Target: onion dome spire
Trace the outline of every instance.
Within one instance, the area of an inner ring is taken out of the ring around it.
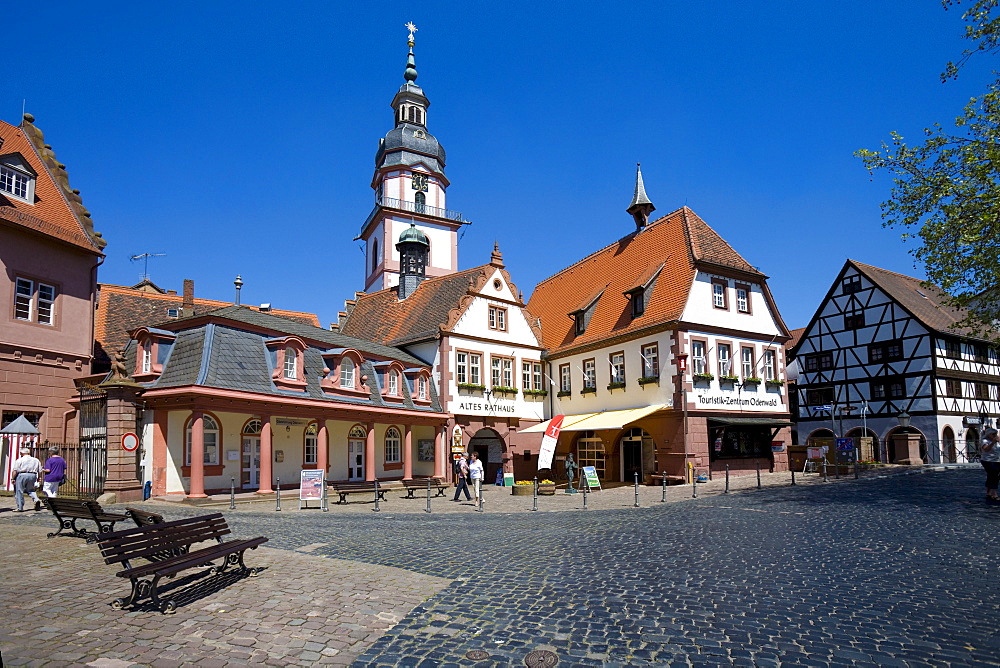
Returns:
[[[649,199],[646,194],[642,177],[640,163],[637,163],[637,168],[636,181],[633,199],[630,205],[626,210],[634,219],[638,230],[642,230],[647,224],[650,213],[655,210],[655,207]]]
[[[414,34],[418,29],[411,21],[404,25],[409,31],[408,45],[409,49],[406,68],[404,72],[404,79],[408,82],[412,83],[417,79],[418,73],[415,67],[415,62],[413,48],[415,43],[414,38]]]

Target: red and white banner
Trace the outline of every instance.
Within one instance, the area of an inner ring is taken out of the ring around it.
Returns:
[[[24,446],[31,447],[35,447],[38,440],[38,436],[34,434],[4,434],[0,436],[0,446],[5,452],[3,459],[3,468],[0,488],[7,491],[13,491],[12,470],[14,461],[20,457],[19,449]]]
[[[564,417],[563,415],[558,415],[551,419],[545,431],[540,447],[538,465],[539,469],[551,468],[553,458]]]

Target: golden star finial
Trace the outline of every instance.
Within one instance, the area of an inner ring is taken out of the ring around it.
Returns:
[[[410,46],[413,46],[414,40],[414,33],[418,31],[418,29],[412,22],[408,22],[404,27],[406,27],[410,34],[408,40]]]

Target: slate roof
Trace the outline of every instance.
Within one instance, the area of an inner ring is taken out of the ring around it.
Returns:
[[[12,225],[44,234],[96,254],[100,254],[106,243],[94,229],[87,210],[83,205],[79,193],[70,188],[66,167],[57,160],[51,147],[45,144],[42,132],[33,125],[33,117],[27,113],[20,128],[0,120],[0,155],[20,154],[36,173],[35,184],[35,202],[28,203],[0,192],[0,220]]]
[[[393,345],[399,345],[432,338],[448,323],[450,310],[460,307],[461,298],[468,293],[470,280],[476,281],[481,273],[491,274],[497,267],[487,264],[444,276],[426,279],[420,283],[416,291],[404,300],[399,302],[395,287],[372,293],[357,293],[353,308],[342,318],[338,330],[347,335]]]
[[[889,296],[902,306],[930,330],[945,333],[964,335],[972,335],[966,328],[955,328],[956,324],[968,315],[968,311],[948,306],[942,302],[949,296],[937,286],[926,284],[919,279],[848,259],[848,264],[853,266]]]
[[[124,347],[130,339],[130,332],[140,327],[157,325],[169,320],[168,309],[182,309],[184,296],[165,292],[148,281],[143,281],[136,286],[130,287],[106,284],[99,284],[98,307],[95,316],[95,364],[108,363],[114,352]],[[317,315],[308,313],[275,309],[270,312],[274,315],[318,327],[319,323]],[[201,314],[226,306],[227,302],[197,298],[193,299],[195,314]],[[260,310],[256,307],[248,306],[249,309]]]
[[[428,412],[441,412],[434,382],[428,383],[431,401],[430,406],[414,404],[410,396],[410,383],[402,382],[403,401],[383,401],[372,357],[397,359],[407,368],[430,369],[418,360],[395,348],[353,339],[347,336],[240,306],[232,306],[171,322],[167,328],[177,333],[160,377],[143,386],[152,390],[190,386],[207,387],[265,395],[299,397],[338,404],[376,406]],[[335,346],[356,349],[366,357],[358,375],[368,375],[369,396],[347,397],[330,395],[323,391],[320,382],[325,363],[322,353]],[[272,367],[266,341],[276,336],[293,335],[302,338],[307,344],[303,367],[307,384],[304,392],[276,387],[271,379]],[[135,362],[135,346],[132,342],[127,349],[126,362],[129,369]]]
[[[709,271],[720,268],[745,275],[750,279],[763,282],[767,277],[752,266],[690,208],[682,207],[584,258],[540,283],[533,292],[527,306],[532,314],[541,318],[543,344],[549,355],[681,319],[697,269]],[[633,320],[629,301],[623,293],[643,284],[662,263],[663,268],[651,286],[644,314]],[[574,322],[567,314],[588,304],[602,289],[584,334],[574,335]]]

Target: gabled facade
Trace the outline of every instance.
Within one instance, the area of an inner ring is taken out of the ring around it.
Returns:
[[[547,404],[547,417],[565,415],[556,454],[559,461],[571,452],[580,466],[594,465],[603,479],[629,481],[663,471],[675,476],[687,476],[689,466],[721,473],[728,465],[733,473],[748,472],[757,467],[783,469],[786,465],[785,445],[789,442],[787,398],[784,388],[784,343],[789,337],[762,274],[748,263],[690,209],[684,207],[648,224],[648,213],[652,208],[638,173],[636,195],[628,211],[636,220],[637,230],[538,284],[528,303],[528,310],[540,318],[547,371],[558,391]]]
[[[478,451],[489,482],[495,481],[498,469],[508,479],[533,475],[541,435],[521,433],[526,428],[540,423],[550,387],[544,372],[538,331],[504,265],[500,251],[495,246],[490,264],[419,282],[414,292],[400,300],[400,286],[368,294],[358,293],[341,314],[339,330],[348,335],[399,347],[431,366],[444,411],[450,414],[447,431],[454,451]]]
[[[145,407],[143,479],[152,481],[153,494],[183,494],[195,498],[228,488],[233,477],[241,489],[271,494],[277,481],[295,487],[301,469],[320,469],[327,480],[380,480],[448,475],[445,420],[428,366],[403,351],[240,306],[232,306],[132,331],[122,371],[111,383],[124,381],[133,384]]]
[[[0,405],[0,427],[6,426],[22,414],[40,430],[42,439],[64,442],[76,439],[76,414],[69,402],[76,394],[74,379],[91,372],[96,273],[105,243],[95,230],[78,192],[70,187],[65,164],[60,163],[27,113],[19,127],[0,122],[0,267]]]
[[[941,303],[945,295],[936,287],[923,284],[920,280],[848,259],[792,352],[799,370],[799,408],[797,418],[800,440],[826,444],[834,437],[853,437],[860,447],[859,456],[886,462],[916,463],[965,461],[977,456],[982,427],[993,424],[1000,409],[1000,361],[995,348],[955,327],[965,314]],[[911,423],[903,428],[898,416],[905,413]]]

